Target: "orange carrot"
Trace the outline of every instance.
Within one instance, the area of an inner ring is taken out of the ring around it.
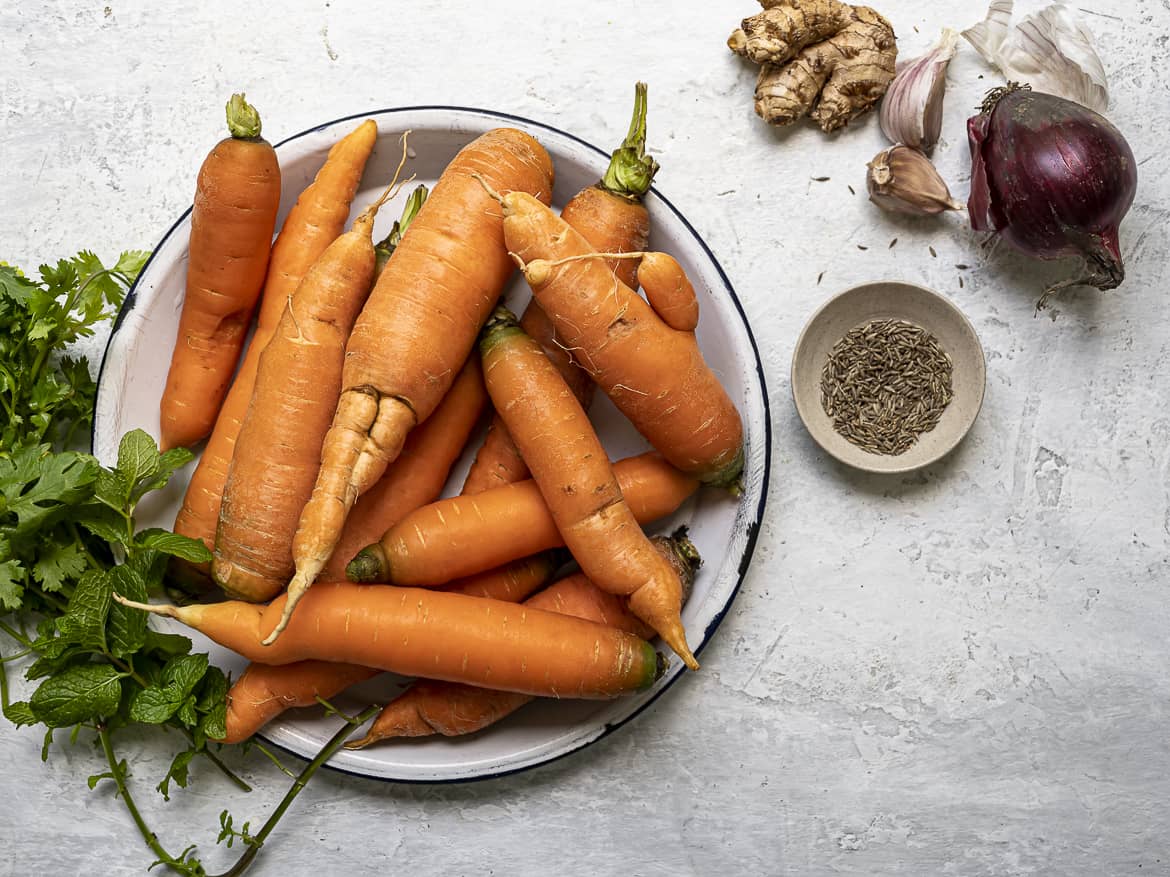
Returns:
[[[212,577],[230,597],[256,601],[268,600],[282,591],[293,569],[292,541],[298,515],[310,496],[323,441],[340,391],[344,349],[351,327],[370,290],[376,259],[371,232],[377,211],[394,190],[395,183],[354,221],[352,229],[329,245],[290,298],[278,328],[261,355],[252,399],[239,435],[224,491],[215,543]]]
[[[280,171],[273,147],[261,137],[260,116],[238,93],[228,102],[226,112],[230,135],[215,146],[200,168],[192,210],[187,279],[176,343],[160,408],[161,448],[194,445],[210,433],[239,358],[255,304],[263,286],[281,191]]]
[[[646,250],[649,236],[649,215],[642,201],[659,169],[658,163],[645,152],[647,125],[647,85],[639,81],[635,88],[635,103],[628,134],[620,147],[612,153],[609,165],[598,183],[579,192],[565,205],[560,217],[583,236],[596,251],[621,253]],[[637,260],[611,260],[606,267],[626,285],[636,289]]]
[[[189,484],[173,528],[176,533],[203,540],[209,550],[214,550],[214,539],[227,472],[238,435],[250,401],[261,352],[274,333],[289,299],[310,267],[343,231],[363,170],[377,138],[377,124],[368,119],[333,146],[313,182],[303,190],[287,216],[272,248],[254,334]],[[209,573],[209,564],[199,571]]]
[[[646,123],[646,83],[636,84],[634,112],[626,139],[612,154],[611,161],[600,182],[579,191],[563,208],[561,216],[598,251],[622,253],[645,250],[649,235],[649,215],[642,201],[659,166],[645,151]],[[527,478],[528,469],[498,416],[493,418],[483,444],[468,473],[462,492],[469,494]],[[556,337],[554,328],[536,300],[531,299],[519,323],[526,333],[537,340],[560,371],[583,406],[588,409],[596,386],[575,361],[570,352]],[[613,259],[607,264],[625,284],[635,286],[638,263],[628,259]]]
[[[408,431],[429,416],[451,384],[512,269],[503,243],[499,207],[480,184],[534,194],[547,202],[551,194],[553,171],[550,157],[535,139],[515,129],[493,129],[463,148],[449,164],[389,262],[353,330],[346,349],[342,391],[323,449],[314,493],[301,514],[294,544],[295,574],[290,584],[285,617],[271,635],[275,638],[332,553],[354,501],[371,486],[400,452]]]
[[[475,495],[443,499],[414,511],[385,533],[381,540],[364,548],[346,568],[347,578],[364,582],[387,582],[402,585],[433,586],[484,571],[565,543],[536,483],[531,480],[497,488]],[[616,462],[612,467],[623,495],[638,522],[643,525],[673,512],[698,488],[697,480],[676,470],[653,452]]]
[[[337,546],[322,572],[326,580],[344,580],[346,565],[356,552],[377,538],[409,513],[437,498],[446,483],[451,467],[461,454],[488,401],[477,358],[470,357],[436,411],[408,437],[402,452],[377,483],[358,500],[348,518]]]
[[[388,738],[436,735],[459,736],[481,730],[505,717],[532,699],[527,695],[447,682],[420,679],[383,709],[362,739],[345,744],[348,749],[359,749]],[[643,621],[628,610],[623,599],[600,589],[580,572],[561,580],[525,601],[527,607],[543,609],[600,623],[646,638],[654,634]],[[701,561],[693,545],[681,534],[669,538],[656,536],[652,541],[656,549],[671,561],[688,590]]]
[[[681,332],[692,332],[697,328],[699,316],[698,303],[693,287],[681,265],[670,255],[658,252],[644,253],[638,267],[637,276],[650,305],[666,325]]]
[[[442,590],[501,600],[513,603],[520,602],[548,583],[558,568],[568,560],[568,553],[560,549],[550,549],[487,571],[457,579],[442,586]]]
[[[345,583],[321,583],[303,598],[303,610],[292,615],[283,635],[270,645],[263,645],[283,616],[288,597],[283,594],[267,606],[239,601],[181,606],[139,603],[114,595],[121,604],[175,619],[249,659],[276,665],[311,659],[356,664],[397,673],[487,686],[541,696],[606,699],[649,688],[665,669],[651,644],[631,634],[586,621],[490,599],[443,592],[385,586],[370,587]]]
[[[378,675],[382,671],[358,665],[315,660],[307,660],[279,666],[252,663],[232,686],[227,696],[226,733],[218,742],[238,743],[251,737],[256,731],[289,708],[314,706],[320,699],[329,699],[347,688]]]
[[[629,596],[631,609],[653,627],[692,670],[699,667],[687,644],[681,619],[682,586],[677,572],[653,548],[624,499],[609,460],[585,412],[540,346],[523,332],[511,312],[500,306],[489,320],[480,341],[485,383],[492,401],[528,465],[560,533],[584,573],[605,591]]]
[[[354,551],[393,524],[404,514],[438,496],[486,401],[478,359],[473,356],[433,415],[409,436],[403,452],[378,483],[356,503],[338,547],[351,546]],[[227,743],[245,739],[289,707],[313,705],[317,697],[328,698],[380,671],[348,664],[317,661],[305,661],[277,666],[252,663],[228,693]],[[511,593],[527,594],[544,584],[554,571],[551,558],[541,566],[534,562],[507,575],[479,576],[467,581],[463,592],[506,599]],[[343,577],[344,564],[331,557],[325,577]]]
[[[553,320],[560,340],[570,348],[602,389],[650,443],[676,466],[710,484],[736,487],[743,467],[743,430],[738,411],[703,358],[693,333],[671,329],[635,291],[617,280],[580,234],[536,200],[516,192],[503,196],[505,236],[510,250],[523,265],[525,276],[538,301]]]

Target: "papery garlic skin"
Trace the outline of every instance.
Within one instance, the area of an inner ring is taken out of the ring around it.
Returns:
[[[898,63],[896,76],[883,99],[880,111],[880,126],[891,143],[908,145],[929,152],[937,142],[940,135],[947,66],[956,53],[958,45],[958,32],[946,27],[935,46],[924,55]]]
[[[917,216],[935,215],[950,210],[963,210],[963,205],[951,197],[947,186],[927,156],[917,149],[904,145],[897,145],[880,153],[868,163],[867,188],[871,201],[884,210]]]
[[[1026,17],[1012,28],[1013,0],[991,0],[985,20],[963,31],[962,35],[987,62],[997,67],[1008,80],[1030,84],[1038,91],[1064,97],[1100,113],[1108,108],[1107,82],[1103,65],[1095,49],[1091,33],[1065,3],[1053,3]]]

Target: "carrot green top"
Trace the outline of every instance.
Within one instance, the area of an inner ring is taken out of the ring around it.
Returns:
[[[612,153],[611,161],[599,184],[602,189],[616,195],[639,201],[650,188],[653,178],[659,167],[658,163],[645,153],[647,105],[647,84],[639,81],[636,85],[634,110],[628,134],[620,147]]]
[[[243,93],[233,94],[226,106],[227,125],[232,138],[237,139],[259,139],[261,134],[261,120],[258,112],[253,106],[247,103]]]

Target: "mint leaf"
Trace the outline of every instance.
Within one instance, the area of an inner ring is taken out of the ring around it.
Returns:
[[[109,651],[116,657],[124,657],[134,654],[147,643],[147,613],[114,602],[109,608],[106,634]],[[128,563],[113,568],[107,574],[112,590],[125,598],[143,603],[149,598],[146,585],[138,571]]]
[[[208,668],[208,657],[204,654],[178,656],[169,660],[163,669],[158,684],[140,690],[133,699],[130,706],[130,716],[132,720],[154,724],[165,722],[177,713],[183,724],[193,726],[197,719],[194,713],[194,703],[190,696]]]
[[[195,563],[209,563],[212,559],[212,555],[202,540],[196,539],[159,529],[152,528],[139,533],[137,539],[138,547],[151,549]]]
[[[52,728],[67,727],[113,714],[117,709],[121,696],[121,679],[125,676],[110,665],[98,664],[82,664],[67,669],[45,680],[30,698],[29,707],[37,719]]]
[[[107,616],[111,603],[111,580],[107,573],[95,570],[87,573],[80,579],[64,615],[57,619],[56,626],[62,638],[97,652],[105,652],[106,644],[105,629]]]
[[[180,447],[170,449],[160,455],[157,472],[141,486],[141,491],[146,492],[162,488],[169,482],[175,471],[194,459],[194,454],[189,449]]]
[[[37,723],[37,719],[28,703],[22,701],[8,704],[3,711],[5,717],[11,722],[18,726],[27,725],[33,725]]]
[[[160,466],[160,455],[156,442],[142,429],[135,429],[126,433],[120,441],[116,471],[130,487],[131,497],[135,496],[139,482],[157,474]]]
[[[77,524],[98,538],[112,545],[125,545],[129,538],[126,518],[119,512],[105,505],[93,503],[81,506],[71,517]]]
[[[146,636],[145,648],[168,655],[178,655],[188,653],[193,645],[190,638],[177,634],[164,633],[148,628]]]
[[[164,686],[152,686],[140,690],[136,693],[130,703],[129,716],[133,721],[151,724],[160,724],[170,719],[176,712],[180,704],[180,700],[172,689]]]
[[[180,788],[186,788],[188,784],[189,766],[196,753],[195,749],[187,749],[176,754],[164,778],[156,788],[163,796],[165,800],[169,801],[170,783],[172,779]]]

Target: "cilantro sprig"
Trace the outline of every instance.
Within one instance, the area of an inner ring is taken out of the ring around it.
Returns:
[[[194,458],[189,449],[161,452],[149,434],[137,429],[121,437],[116,464],[108,467],[72,445],[92,425],[96,388],[86,358],[71,356],[68,349],[114,315],[149,254],[127,251],[108,269],[88,250],[72,258],[41,266],[36,280],[0,262],[0,633],[0,704],[4,716],[14,724],[46,727],[41,759],[48,759],[56,731],[68,729],[73,742],[85,731],[96,735],[107,769],[88,778],[90,788],[111,781],[158,863],[189,877],[207,875],[192,845],[172,856],[149,828],[130,790],[130,765],[116,755],[115,734],[128,727],[154,726],[177,731],[184,742],[155,788],[168,801],[174,787],[186,788],[195,758],[207,758],[246,792],[249,788],[220,761],[215,740],[225,735],[227,677],[202,654],[193,654],[191,639],[151,629],[143,612],[115,603],[113,593],[142,602],[163,591],[168,565],[175,559],[202,564],[212,559],[203,542],[157,528],[137,529],[134,513],[145,495],[165,487],[175,472]],[[345,717],[345,725],[295,780],[285,797],[254,836],[246,823],[237,831],[227,810],[221,816],[219,842],[239,842],[247,849],[227,874],[242,874],[310,776],[339,749],[350,732],[373,714]],[[37,684],[27,700],[10,701],[9,661],[24,660],[26,679]],[[18,646],[10,653],[5,638]]]

